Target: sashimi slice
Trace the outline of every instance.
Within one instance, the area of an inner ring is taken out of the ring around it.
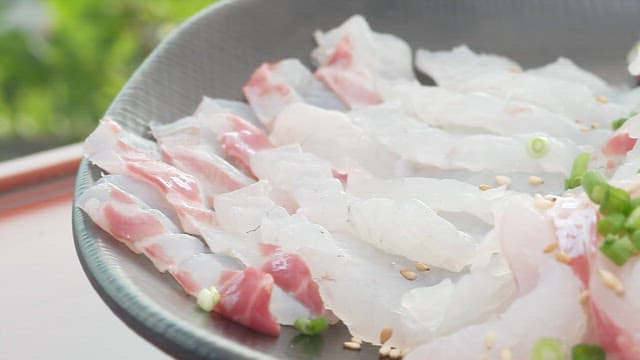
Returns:
[[[197,117],[201,116],[214,115],[222,113],[227,113],[235,115],[248,121],[257,126],[260,123],[252,109],[247,103],[242,102],[204,96],[193,115]]]
[[[385,100],[400,102],[409,114],[426,123],[449,131],[463,133],[482,132],[500,135],[513,135],[526,133],[543,132],[556,137],[565,137],[579,144],[589,144],[600,148],[610,133],[609,129],[593,129],[585,124],[581,125],[568,117],[548,110],[530,103],[503,99],[481,93],[460,93],[441,87],[433,87],[414,84],[403,84],[391,87],[385,95]]]
[[[257,117],[265,126],[270,127],[273,120],[288,104],[299,102],[304,102],[330,109],[345,110],[344,105],[322,83],[315,79],[309,70],[298,59],[286,59],[276,63],[261,65],[253,74],[243,89],[243,93],[252,107]]]
[[[386,177],[392,176],[398,173],[403,173],[403,165],[398,156],[377,145],[375,141],[360,128],[354,125],[345,114],[304,104],[293,104],[285,109],[278,117],[270,137],[274,144],[278,146],[289,144],[299,144],[304,151],[314,154],[329,161],[334,169],[340,172],[349,173],[353,168],[363,167],[377,176]]]
[[[110,234],[117,240],[123,243],[136,253],[141,253],[136,244],[146,238],[178,232],[178,228],[172,221],[159,211],[151,208],[132,195],[107,182],[103,181],[86,190],[77,200],[77,205],[101,228]]]
[[[498,188],[482,191],[478,187],[457,180],[420,177],[412,177],[388,179],[382,179],[371,177],[358,172],[350,174],[346,188],[346,191],[358,197],[363,198],[381,197],[396,200],[405,200],[416,199],[423,202],[435,211],[460,212],[470,213],[489,224],[493,224],[495,214],[504,198],[509,193],[503,188]]]
[[[379,91],[383,81],[415,81],[411,65],[411,51],[406,42],[392,35],[373,32],[364,18],[358,14],[350,18],[338,27],[324,33],[317,31],[314,36],[318,46],[312,53],[312,57],[319,67],[315,75],[329,86],[343,101],[353,107],[380,103],[382,99]]]
[[[198,223],[211,223],[215,221],[213,214],[206,206],[204,197],[199,184],[194,177],[164,162],[151,158],[144,152],[125,142],[126,138],[132,137],[115,122],[108,118],[103,118],[98,126],[85,142],[84,147],[85,155],[94,163],[103,169],[113,174],[129,175],[146,182],[160,192],[174,208],[185,231],[194,234],[199,234]]]
[[[525,134],[506,137],[491,135],[455,135],[427,125],[405,115],[400,108],[392,103],[355,111],[351,113],[351,120],[368,134],[395,154],[418,164],[445,169],[464,169],[472,171],[490,170],[507,173],[517,171],[532,173],[560,173],[568,176],[574,159],[582,150],[570,140],[551,137],[543,133]],[[547,152],[538,156],[531,155],[528,150],[530,142],[541,137],[547,144]]]
[[[550,79],[558,79],[572,82],[584,85],[597,94],[606,95],[612,92],[612,90],[606,82],[598,76],[580,67],[571,60],[564,57],[559,57],[556,61],[537,68],[529,69],[525,72]]]
[[[481,75],[489,73],[501,73],[522,72],[521,67],[514,61],[505,57],[499,56],[494,54],[476,53],[465,45],[461,45],[449,51],[431,51],[423,49],[417,50],[415,63],[417,68],[421,71],[432,77],[435,82],[440,86],[454,89],[461,83],[467,82]]]
[[[154,265],[161,273],[171,269],[182,262],[190,258],[196,254],[203,254],[209,252],[205,244],[199,239],[187,234],[181,234],[174,233],[170,234],[164,234],[145,238],[142,240],[135,242],[134,246],[138,251],[143,253],[152,261]]]

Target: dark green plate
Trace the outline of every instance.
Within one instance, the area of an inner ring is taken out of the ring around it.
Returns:
[[[464,42],[473,48],[511,56],[525,66],[537,66],[564,55],[615,83],[629,82],[624,61],[627,51],[640,32],[640,2],[633,0],[515,1],[447,0],[313,1],[291,0],[240,0],[223,2],[206,10],[186,23],[156,49],[134,75],[110,107],[108,114],[129,129],[143,134],[149,121],[171,121],[192,113],[203,95],[241,100],[241,87],[255,68],[264,61],[274,61],[287,57],[297,57],[309,64],[309,54],[314,45],[311,36],[314,30],[334,27],[356,12],[365,15],[375,30],[393,33],[406,39],[414,48],[447,49]],[[95,227],[83,213],[74,206],[73,223],[77,252],[83,267],[93,286],[113,312],[138,333],[171,355],[181,358],[270,358],[377,359],[377,350],[369,345],[359,352],[342,350],[342,342],[350,338],[345,326],[336,326],[320,337],[309,338],[298,336],[291,328],[285,328],[279,339],[261,336],[231,322],[202,313],[171,277],[158,273],[147,259],[136,255]],[[100,177],[100,171],[85,161],[81,163],[77,179],[76,197]]]

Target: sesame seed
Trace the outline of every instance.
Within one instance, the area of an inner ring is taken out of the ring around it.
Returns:
[[[609,99],[605,96],[601,95],[599,96],[597,96],[596,99],[598,102],[605,104],[603,103],[608,103]]]
[[[622,283],[614,274],[604,269],[600,268],[598,270],[601,278],[606,286],[612,290],[619,296],[624,295],[625,291],[624,285]]]
[[[582,132],[587,132],[593,129],[590,127],[584,126],[580,126],[579,129]]]
[[[426,264],[422,262],[417,262],[415,266],[416,270],[422,272],[430,271],[430,267]]]
[[[395,348],[391,350],[390,350],[389,354],[389,358],[392,359],[399,359],[402,357],[402,353],[400,349]]]
[[[588,290],[583,290],[579,295],[579,301],[581,305],[586,306],[590,295]]]
[[[554,202],[550,200],[544,198],[538,195],[537,195],[534,200],[534,205],[537,209],[542,210],[546,210],[551,208],[554,206]]]
[[[500,352],[500,359],[503,360],[512,360],[512,353],[510,349],[506,348]]]
[[[417,274],[413,271],[409,269],[404,269],[400,271],[400,274],[406,279],[410,281],[412,281],[416,279],[417,278]]]
[[[482,191],[485,191],[493,188],[491,187],[493,186],[491,186],[487,184],[481,184],[477,187]]]
[[[355,342],[349,341],[343,343],[343,347],[346,349],[353,350],[360,350],[361,348],[361,344]]]
[[[382,329],[379,336],[380,343],[383,344],[387,342],[391,337],[393,333],[393,332],[392,328],[388,327],[386,327]]]
[[[530,176],[529,175],[528,180],[529,184],[534,185],[540,185],[544,184],[544,180],[541,178],[537,176],[532,176],[534,175]]]
[[[499,185],[504,186],[508,186],[512,184],[512,183],[511,179],[508,176],[498,175],[495,178],[495,182]]]
[[[567,254],[563,251],[558,251],[555,255],[555,259],[560,262],[565,264],[569,264],[571,261],[571,259],[568,254]]]
[[[590,125],[591,129],[596,129],[598,128],[598,124],[594,123]]]
[[[490,360],[490,359],[489,355],[485,353],[486,354],[483,354],[480,358],[480,360]]]
[[[490,350],[495,346],[496,336],[496,334],[492,331],[488,331],[485,336],[485,344],[487,349]]]
[[[361,338],[357,337],[352,337],[351,340],[351,342],[356,342],[354,343],[362,344],[363,340]]]
[[[563,193],[562,195],[563,197],[574,198],[577,196],[572,192],[566,191],[568,192]]]
[[[391,352],[391,347],[387,345],[382,345],[379,350],[379,354],[381,357],[385,357],[389,356],[390,350]]]
[[[543,250],[544,253],[550,253],[556,250],[557,249],[559,245],[557,241],[555,241],[545,246],[545,248]]]
[[[522,73],[522,69],[518,66],[514,66],[510,68],[510,72],[513,73]]]

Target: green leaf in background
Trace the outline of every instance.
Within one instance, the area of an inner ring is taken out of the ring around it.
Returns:
[[[209,0],[180,1],[176,0],[72,0],[18,1],[0,2],[0,24],[9,22],[9,26],[0,26],[0,113],[0,159],[6,159],[22,153],[81,140],[94,128],[107,107],[136,68],[164,36],[185,19],[215,1]],[[11,24],[10,17],[17,7],[25,4],[35,7],[45,14],[44,20],[29,29]]]

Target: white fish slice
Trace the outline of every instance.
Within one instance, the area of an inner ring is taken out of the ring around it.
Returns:
[[[522,72],[521,67],[514,61],[505,57],[492,54],[476,53],[465,45],[460,45],[449,51],[431,51],[423,49],[417,50],[415,64],[419,70],[433,78],[438,85],[447,88],[455,89],[460,83],[464,83],[483,74],[492,73],[501,73]]]
[[[414,177],[387,179],[381,179],[367,176],[360,172],[354,172],[349,175],[346,191],[360,198],[381,197],[396,200],[405,200],[416,199],[423,202],[435,211],[460,212],[470,213],[489,224],[494,224],[495,213],[508,193],[504,188],[496,188],[485,191],[480,190],[477,186],[451,179],[443,179],[420,177]]]
[[[613,93],[613,91],[605,81],[598,76],[580,67],[570,59],[563,57],[559,57],[556,61],[537,68],[529,69],[525,72],[538,76],[551,79],[558,79],[573,82],[587,86],[594,94],[608,95]]]
[[[397,104],[386,104],[351,112],[351,120],[373,138],[395,154],[418,164],[444,169],[464,169],[472,171],[490,170],[498,172],[559,173],[568,175],[575,158],[582,150],[569,140],[551,137],[541,133],[516,135],[511,137],[505,137],[493,135],[454,135],[437,128],[431,127],[404,114]],[[539,157],[532,156],[527,150],[531,141],[542,137],[548,146],[548,152]]]
[[[579,125],[573,119],[527,102],[507,100],[481,93],[460,93],[441,87],[432,87],[413,84],[402,84],[391,87],[385,95],[385,100],[392,102],[400,102],[405,110],[411,115],[428,124],[451,132],[468,133],[487,133],[499,135],[512,135],[528,133],[543,132],[556,137],[565,137],[578,144],[588,144],[598,148],[603,145],[610,133],[610,129],[592,129],[585,125]]]
[[[364,18],[359,15],[355,15],[336,28],[324,33],[317,31],[314,35],[318,46],[312,53],[312,57],[318,66],[316,76],[329,86],[340,98],[352,108],[379,103],[382,101],[381,92],[388,82],[396,82],[415,81],[411,65],[411,51],[406,42],[392,35],[373,32]]]
[[[215,115],[223,113],[229,113],[240,117],[259,127],[260,123],[252,109],[248,104],[243,102],[210,97],[204,96],[194,113],[195,117],[202,116]]]
[[[346,109],[343,103],[319,81],[312,74],[299,60],[290,58],[271,64],[263,64],[256,70],[243,88],[243,92],[257,117],[265,126],[270,127],[273,120],[287,105],[299,102],[309,103],[322,107],[342,111]]]

